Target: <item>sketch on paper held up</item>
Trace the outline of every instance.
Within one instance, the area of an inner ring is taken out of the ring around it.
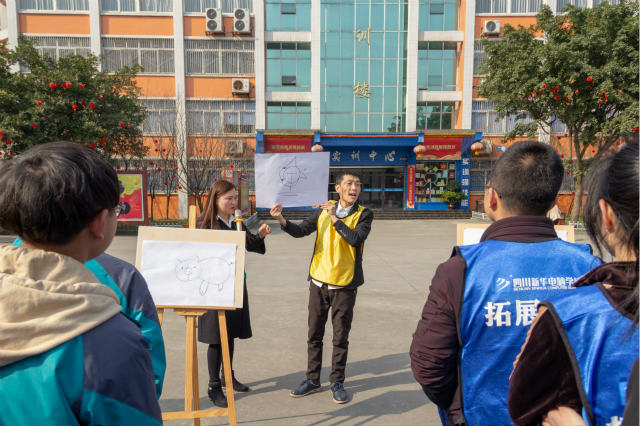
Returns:
[[[223,258],[215,257],[200,259],[196,256],[182,260],[178,258],[175,269],[176,277],[180,282],[189,282],[200,281],[199,290],[200,295],[204,296],[207,292],[210,285],[215,285],[220,293],[223,290],[225,281],[229,279],[234,269],[234,263]]]

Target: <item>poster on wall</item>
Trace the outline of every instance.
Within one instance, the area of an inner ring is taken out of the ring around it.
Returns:
[[[317,205],[328,200],[329,166],[329,153],[325,152],[318,153],[270,154],[255,154],[255,174],[256,208],[270,208],[276,204],[280,204],[284,207],[300,207]]]
[[[148,219],[146,204],[146,175],[142,172],[119,172],[117,173],[121,191],[119,203],[121,211],[118,221],[127,223],[148,224]]]

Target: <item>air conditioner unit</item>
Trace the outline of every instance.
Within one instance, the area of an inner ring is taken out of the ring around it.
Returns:
[[[222,17],[222,13],[220,8],[207,8],[206,11],[206,33],[225,33],[224,29]]]
[[[500,21],[498,20],[488,20],[483,22],[483,29],[482,34],[485,35],[496,35],[500,34]]]
[[[243,144],[244,146],[243,140],[227,140],[225,146],[225,154],[228,155],[238,155],[243,153]]]
[[[247,94],[251,93],[250,92],[250,83],[249,79],[234,78],[233,80],[232,78],[232,93]]]
[[[250,20],[249,9],[244,9],[239,8],[234,10],[234,27],[233,32],[238,33],[251,33]]]

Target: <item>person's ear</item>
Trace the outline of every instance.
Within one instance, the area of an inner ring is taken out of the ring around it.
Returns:
[[[335,191],[339,193],[340,193],[340,185],[341,184],[337,183],[335,185]]]
[[[103,209],[90,221],[87,227],[90,233],[97,239],[105,239],[105,227],[109,210],[107,209]]]
[[[605,228],[607,232],[612,232],[617,224],[617,218],[610,204],[603,199],[599,199],[598,203],[600,210],[602,219],[602,223]]]
[[[486,202],[485,202],[491,210],[495,210],[497,207],[498,202],[499,198],[497,193],[492,187],[488,187],[486,191],[487,191],[486,198]]]

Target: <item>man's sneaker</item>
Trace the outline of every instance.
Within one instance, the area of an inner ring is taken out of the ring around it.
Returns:
[[[290,397],[301,397],[318,391],[321,387],[319,383],[313,380],[305,379],[298,387],[290,392]]]
[[[345,390],[342,382],[334,382],[330,387],[332,393],[332,397],[334,402],[340,404],[345,404],[348,400],[347,394]]]
[[[216,386],[208,387],[208,396],[212,403],[216,406],[224,408],[227,408],[227,401],[225,396],[220,385]]]

